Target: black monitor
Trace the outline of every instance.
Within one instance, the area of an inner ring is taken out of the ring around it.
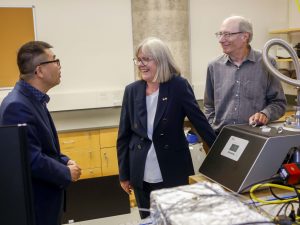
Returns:
[[[0,126],[0,182],[1,180],[0,189],[0,224],[7,225],[35,225],[34,216],[31,182],[30,168],[26,146],[26,125],[14,125],[12,126]]]

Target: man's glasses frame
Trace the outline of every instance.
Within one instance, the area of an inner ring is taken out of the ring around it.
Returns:
[[[224,37],[226,39],[230,38],[232,36],[238,34],[243,33],[245,32],[240,31],[238,32],[216,32],[215,34],[218,39],[221,39],[219,38]]]
[[[38,64],[37,66],[39,66],[51,63],[56,63],[59,67],[60,65],[60,60],[58,59],[54,59],[56,60],[45,61]]]

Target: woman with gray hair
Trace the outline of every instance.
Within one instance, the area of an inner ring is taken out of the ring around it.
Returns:
[[[134,60],[135,65],[138,67],[140,80],[134,82],[128,85],[125,89],[120,120],[117,144],[117,148],[119,167],[119,175],[122,188],[129,194],[133,188],[142,219],[149,216],[150,200],[150,195],[151,191],[158,189],[188,184],[188,177],[194,174],[192,161],[188,145],[183,128],[184,118],[187,116],[199,134],[210,147],[216,138],[215,134],[198,105],[192,89],[187,80],[181,77],[179,69],[166,44],[158,38],[150,37],[141,42],[137,47]]]

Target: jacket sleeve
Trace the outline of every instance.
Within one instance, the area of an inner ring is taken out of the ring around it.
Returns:
[[[182,84],[181,91],[182,89],[181,98],[182,104],[184,108],[186,114],[188,118],[191,122],[197,131],[200,136],[202,137],[209,147],[211,147],[216,138],[215,132],[214,131],[208,122],[205,116],[202,111],[201,111],[194,95],[194,93],[190,85],[186,79]]]
[[[131,127],[130,123],[128,99],[129,97],[128,90],[127,86],[124,93],[123,99],[120,118],[118,135],[117,142],[117,151],[119,170],[119,177],[120,181],[125,181],[130,179],[129,160],[129,144],[131,136]]]
[[[25,104],[15,103],[10,103],[5,109],[2,115],[1,122],[4,125],[23,123],[27,123],[27,144],[29,152],[29,156],[31,168],[31,174],[33,178],[41,180],[55,185],[61,188],[67,186],[71,181],[71,175],[68,167],[61,162],[60,155],[56,156],[60,159],[57,160],[47,155],[43,152],[43,145],[40,140],[39,136],[39,132],[37,128],[39,125],[39,121],[37,121],[35,115],[33,115],[31,111]]]

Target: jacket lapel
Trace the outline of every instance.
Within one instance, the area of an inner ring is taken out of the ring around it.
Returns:
[[[161,83],[159,89],[159,93],[157,107],[156,113],[154,121],[154,125],[153,130],[156,128],[163,114],[164,113],[169,101],[168,97],[169,93],[169,83],[171,82],[167,82],[165,83]]]
[[[139,86],[138,87],[137,94],[135,97],[135,101],[137,109],[138,117],[140,119],[140,123],[141,123],[147,135],[147,115],[146,98],[146,82],[141,82]]]

